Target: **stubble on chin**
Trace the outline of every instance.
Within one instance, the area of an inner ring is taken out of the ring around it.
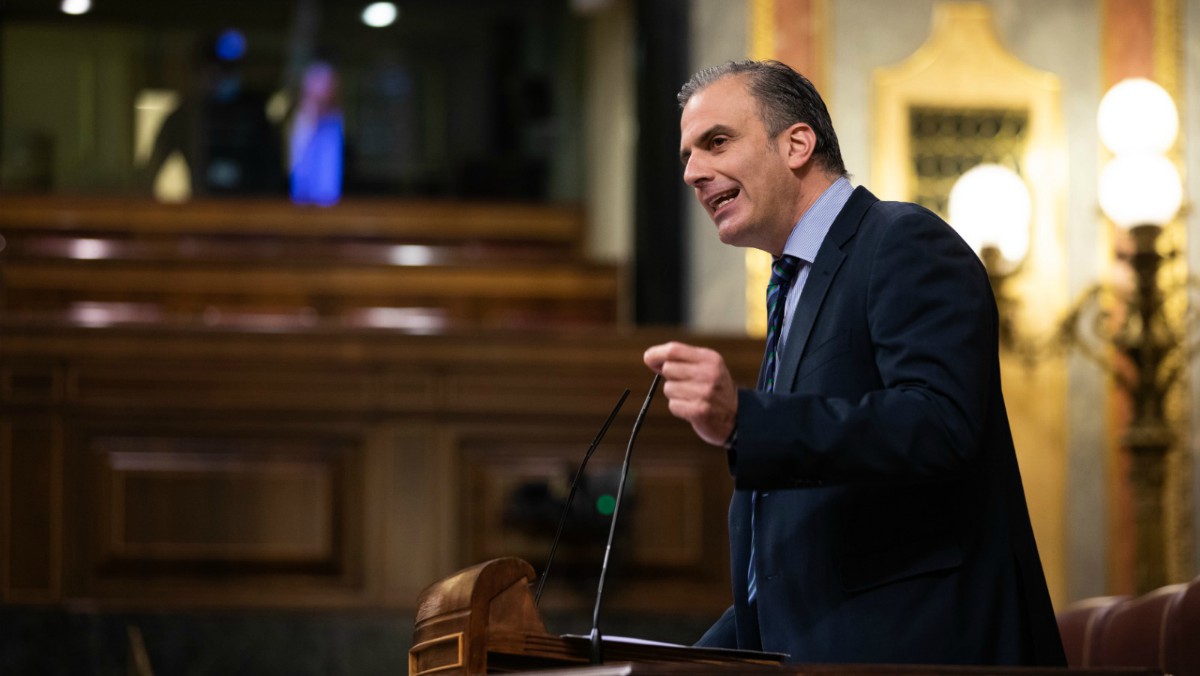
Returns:
[[[752,230],[751,225],[743,222],[728,222],[724,224],[716,224],[717,234],[720,241],[725,245],[737,247],[751,247],[754,245],[750,242]]]
[[[736,227],[727,226],[723,227],[719,224],[716,224],[716,229],[718,238],[723,244],[731,246],[739,246],[739,232]]]

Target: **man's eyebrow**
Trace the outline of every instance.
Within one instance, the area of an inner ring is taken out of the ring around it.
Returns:
[[[695,144],[701,146],[707,145],[708,141],[713,137],[719,135],[732,135],[732,129],[722,124],[715,124],[700,135]],[[680,157],[681,163],[686,164],[691,154],[690,150],[685,148],[680,150]]]

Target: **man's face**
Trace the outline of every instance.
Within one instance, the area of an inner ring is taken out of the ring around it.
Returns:
[[[716,224],[721,242],[732,245],[758,248],[778,256],[799,215],[797,209],[799,190],[797,178],[788,165],[786,133],[770,139],[759,115],[756,102],[739,76],[727,76],[695,93],[684,107],[681,119],[681,160],[684,165],[684,181],[694,189],[697,198]]]

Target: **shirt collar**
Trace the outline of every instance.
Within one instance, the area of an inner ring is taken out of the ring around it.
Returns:
[[[809,264],[813,263],[822,243],[836,218],[852,195],[853,187],[845,176],[839,178],[829,186],[803,215],[793,229],[785,245],[784,254],[795,256]]]

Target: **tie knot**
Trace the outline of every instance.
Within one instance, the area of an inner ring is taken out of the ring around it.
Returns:
[[[783,255],[773,261],[771,278],[768,286],[789,285],[796,275],[799,268],[800,260],[797,256]]]

